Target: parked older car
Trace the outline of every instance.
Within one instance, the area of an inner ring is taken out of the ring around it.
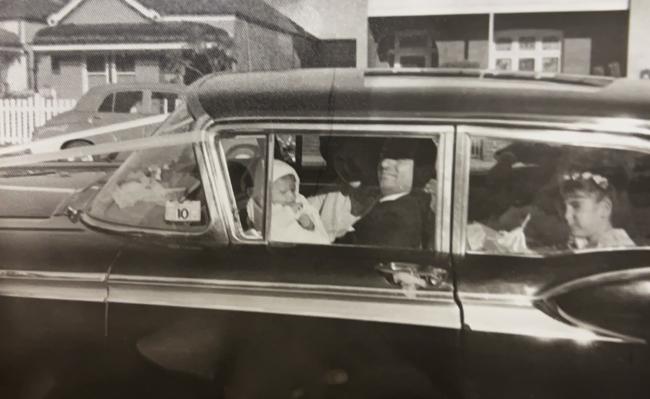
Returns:
[[[0,387],[7,397],[444,398],[648,397],[650,317],[650,218],[650,86],[644,82],[573,76],[499,73],[464,70],[325,70],[214,75],[196,82],[189,90],[186,107],[177,110],[153,138],[65,151],[51,157],[32,155],[1,159],[0,195],[29,198],[62,186],[73,190],[36,218],[14,211],[0,218],[0,326]],[[61,171],[44,180],[32,162],[128,150],[133,152],[118,168],[57,163]]]
[[[134,120],[156,115],[167,114],[173,112],[178,104],[182,100],[186,87],[179,84],[157,83],[134,83],[109,84],[93,87],[80,98],[72,110],[59,114],[47,121],[45,125],[35,130],[33,136],[34,140],[39,140],[68,135],[72,133]],[[63,149],[72,147],[110,142],[126,139],[144,137],[152,133],[156,129],[157,125],[142,126],[101,135],[66,138],[56,142],[57,148]]]

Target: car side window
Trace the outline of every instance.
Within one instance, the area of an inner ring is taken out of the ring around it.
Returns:
[[[114,224],[137,228],[183,232],[199,232],[205,230],[209,220],[206,201],[193,144],[185,144],[175,146],[142,150],[135,153],[126,160],[97,195],[88,210],[88,214],[95,219]]]
[[[264,228],[265,189],[266,164],[265,160],[267,140],[266,136],[260,135],[233,135],[220,138],[219,143],[224,155],[229,178],[232,198],[236,207],[235,215],[242,235],[249,239],[262,239]]]
[[[261,234],[260,216],[265,217],[269,241],[324,245],[374,246],[433,250],[435,227],[437,137],[421,138],[411,137],[401,132],[393,136],[373,137],[352,134],[341,136],[329,134],[298,134],[277,132],[269,180],[265,182],[268,173],[250,172],[246,175],[256,191],[265,186],[270,199],[266,213],[261,212],[263,207],[254,208],[255,196],[248,203],[247,222],[241,214],[242,224]],[[232,183],[234,166],[228,164]],[[235,156],[227,157],[229,164]],[[251,217],[253,207],[257,212]]]
[[[650,225],[647,221],[650,210],[650,155],[642,152],[522,140],[510,140],[485,137],[473,137],[470,167],[468,221],[466,234],[468,250],[472,252],[530,255],[542,255],[589,249],[604,249],[627,248],[645,245],[650,235]]]
[[[118,113],[139,113],[143,112],[142,108],[143,104],[143,95],[142,91],[127,91],[115,93],[115,100],[113,112]]]

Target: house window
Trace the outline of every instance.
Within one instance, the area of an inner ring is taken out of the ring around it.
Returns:
[[[134,55],[114,54],[107,55],[90,55],[86,57],[86,66],[87,88],[109,83],[126,82],[136,82],[135,61]]]
[[[562,50],[562,32],[553,30],[509,30],[496,32],[493,57],[494,67],[498,70],[510,71],[555,72],[561,72]]]
[[[59,75],[61,72],[61,58],[58,56],[52,56],[50,57],[51,67],[51,73],[55,75]]]
[[[152,92],[151,101],[151,112],[158,114],[164,114],[173,112],[176,108],[181,102],[176,93]]]
[[[392,61],[390,65],[397,68],[404,67],[433,67],[438,66],[438,54],[432,38],[430,32],[423,30],[404,30],[396,33],[395,36],[394,48],[389,56]]]
[[[114,58],[115,71],[116,77],[115,82],[136,82],[135,63],[135,58],[131,55],[116,55]]]
[[[106,58],[104,55],[94,55],[86,57],[86,64],[87,84],[89,88],[109,83],[109,70]]]

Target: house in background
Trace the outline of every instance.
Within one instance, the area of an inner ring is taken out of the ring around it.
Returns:
[[[637,77],[650,75],[650,51],[646,43],[650,32],[650,0],[551,0],[526,2],[517,0],[136,0],[0,0],[0,29],[4,29],[5,55],[17,54],[6,73],[12,89],[33,88],[40,91],[52,87],[61,97],[77,98],[95,84],[130,81],[166,81],[174,78],[167,55],[192,47],[198,41],[209,44],[231,41],[236,71],[248,71],[326,66],[374,68],[391,67],[471,67],[518,71],[555,72]]]
[[[48,18],[49,26],[40,30],[34,39],[31,47],[36,55],[36,79],[39,90],[46,87],[54,89],[60,97],[77,98],[90,88],[98,84],[134,81],[165,81],[171,79],[173,74],[168,68],[168,52],[181,51],[191,46],[198,40],[203,43],[216,45],[226,39],[232,41],[232,55],[236,61],[235,71],[251,71],[307,67],[318,65],[318,40],[290,19],[262,0],[81,0],[72,0]]]
[[[3,29],[0,29],[0,95],[4,95],[9,89],[8,80],[10,69],[13,69],[14,64],[20,65],[19,61],[23,54],[23,48],[17,35]]]
[[[0,0],[0,80],[8,83],[10,91],[20,91],[33,88],[34,83],[32,79],[33,75],[34,60],[30,45],[36,32],[47,25],[46,20],[49,14],[57,11],[65,4],[66,0]]]

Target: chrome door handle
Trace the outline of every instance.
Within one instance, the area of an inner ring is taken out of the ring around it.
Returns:
[[[449,274],[447,270],[442,268],[429,265],[422,265],[414,263],[404,262],[382,262],[377,265],[376,269],[387,277],[388,281],[394,284],[403,286],[406,284],[419,288],[432,287],[442,289],[451,289],[451,285],[449,281]]]

